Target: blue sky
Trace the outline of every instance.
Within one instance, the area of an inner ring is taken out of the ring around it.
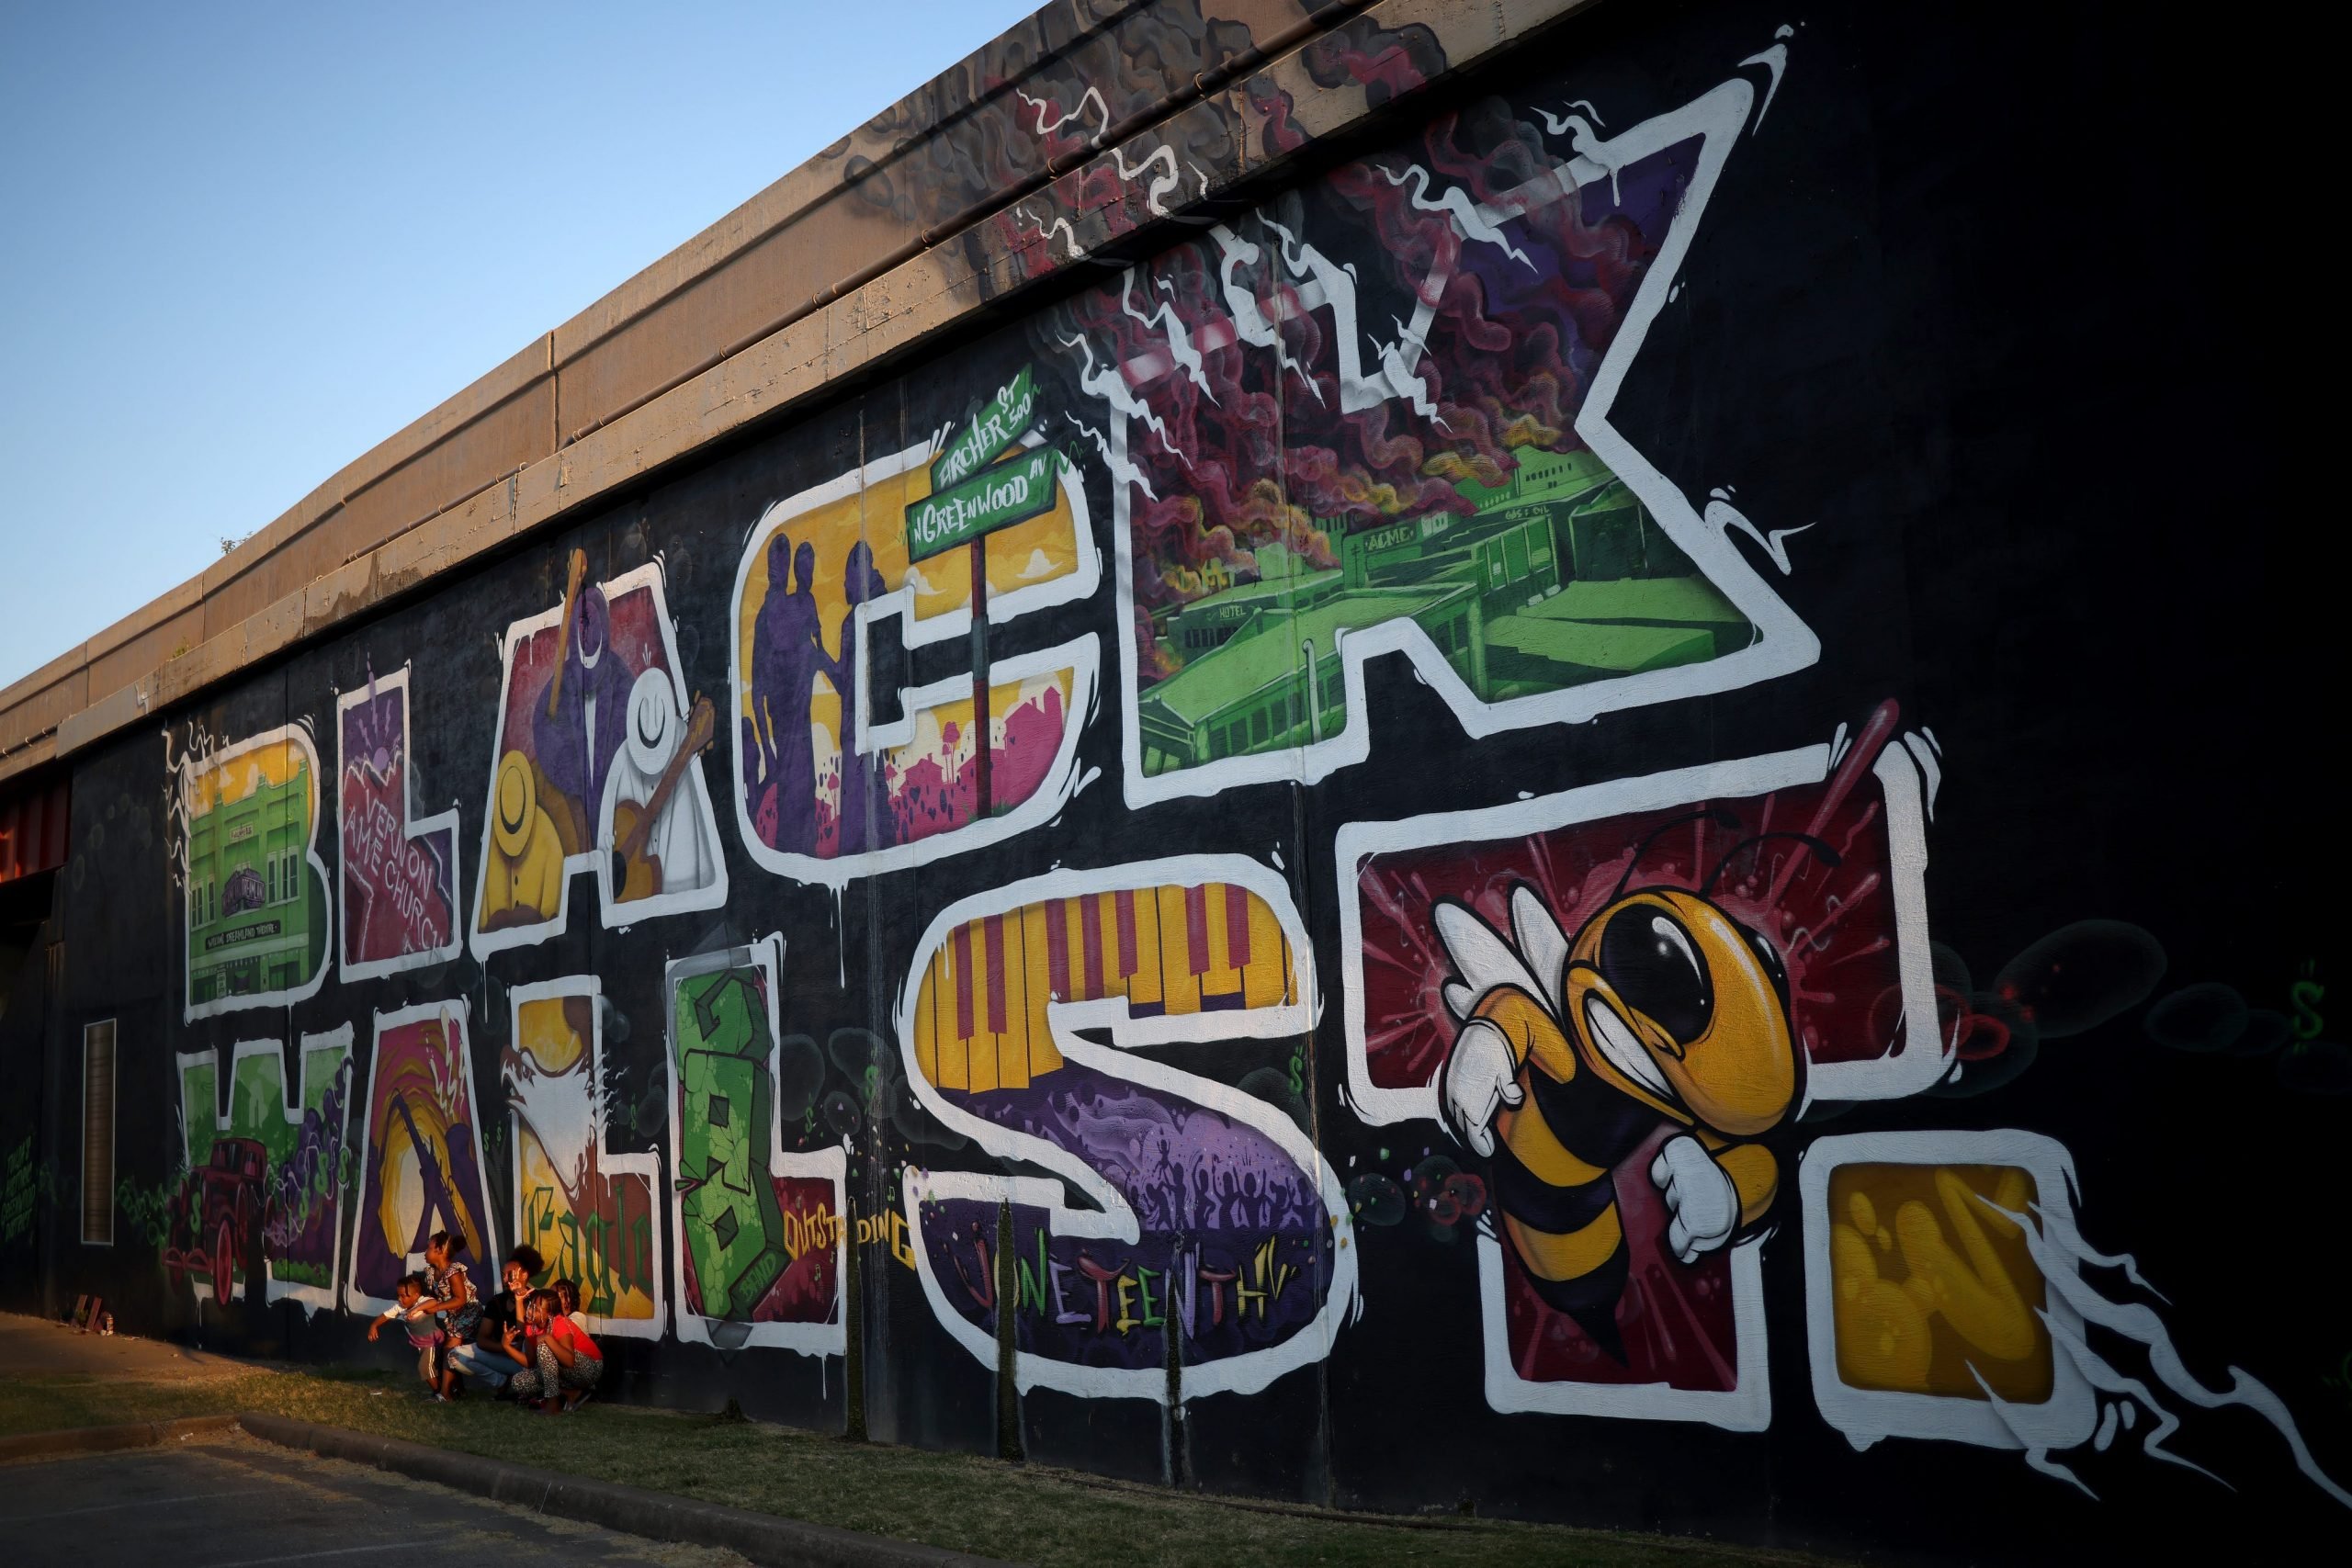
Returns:
[[[219,559],[221,541],[261,528],[339,468],[1034,9],[1035,0],[897,0],[864,5],[409,4],[396,8],[245,4],[48,5],[0,0],[0,543],[6,581],[0,622],[0,686],[16,679]]]

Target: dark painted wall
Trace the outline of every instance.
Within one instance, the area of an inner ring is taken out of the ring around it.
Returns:
[[[611,1220],[602,1327],[627,1396],[840,1428],[854,1269],[876,1436],[990,1452],[995,1446],[997,1201],[1012,1200],[1022,1433],[1035,1458],[1218,1488],[1405,1510],[1483,1511],[1975,1562],[2339,1529],[2352,1441],[2330,1235],[2352,1057],[2325,1010],[2342,921],[2311,729],[2326,607],[2287,523],[2305,424],[2271,332],[2290,154],[2226,153],[2184,84],[2230,78],[2231,41],[2063,15],[1611,6],[1524,53],[1511,76],[1432,87],[1382,139],[1172,246],[81,757],[58,994],[17,989],[0,1153],[30,1137],[39,1226],[0,1238],[6,1300],[102,1292],[128,1328],[325,1360],[365,1347],[354,1269],[392,1226],[486,1210],[489,1244],[515,1240],[516,1160],[596,1149],[594,1176],[538,1202]],[[707,695],[718,717],[662,837],[650,902],[597,890],[602,796],[543,832],[579,852],[563,918],[482,931],[485,858],[529,895],[542,849],[492,832],[495,773],[546,802],[596,768],[577,697],[639,695],[657,759]],[[170,1212],[214,1128],[182,1124],[182,1073],[242,1043],[299,1087],[306,1036],[322,1064],[307,1123],[268,1128],[267,1182],[311,1239],[260,1242],[299,1285],[297,1254],[335,1237],[321,1303],[211,1298],[215,1229]],[[967,549],[907,566],[905,510],[987,415],[1070,461],[1044,516],[990,547],[994,817],[973,821]],[[231,798],[307,775],[332,780],[291,895],[194,923],[184,889],[203,817],[236,869],[271,827],[227,841]],[[111,1249],[75,1243],[81,1038],[111,1018],[119,1038],[122,1201]],[[424,911],[330,938],[354,829],[405,790]],[[834,755],[854,543],[873,556],[876,596],[920,589],[861,630],[876,763],[861,826]],[[307,919],[293,984],[204,990],[220,956]],[[459,1196],[404,1184],[371,1111],[388,1084]],[[548,713],[575,551],[609,610]],[[457,1078],[399,1077],[415,1021],[387,1017],[445,1003]],[[1332,73],[1444,63],[1410,35],[1318,45]],[[405,740],[338,711],[407,671]],[[755,1056],[714,1141],[707,1055]],[[745,607],[813,546],[808,607]],[[697,1015],[697,958],[736,977]]]

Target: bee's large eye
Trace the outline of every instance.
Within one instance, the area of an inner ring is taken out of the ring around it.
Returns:
[[[1688,931],[1674,916],[1653,906],[1636,905],[1615,916],[1603,934],[1596,965],[1622,1000],[1662,1027],[1677,1041],[1690,1043],[1703,1032],[1713,1013],[1713,984]]]
[[[1754,930],[1743,928],[1743,933],[1757,954],[1784,1009],[1789,1006],[1789,978],[1784,963],[1769,940]]]

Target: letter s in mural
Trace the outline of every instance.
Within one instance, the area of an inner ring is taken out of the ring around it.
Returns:
[[[184,752],[165,732],[166,770],[175,781],[172,819],[176,877],[184,895],[186,972],[184,1016],[188,1021],[242,1009],[279,1006],[314,997],[329,972],[330,908],[327,870],[316,851],[320,793],[317,752],[306,723],[280,727],[217,749],[202,728],[195,729]]]
[[[353,1092],[352,1029],[347,1025],[301,1038],[298,1096],[288,1096],[283,1045],[277,1040],[243,1041],[232,1046],[227,1105],[220,1104],[220,1058],[210,1050],[182,1054],[177,1060],[184,1171],[179,1190],[168,1196],[162,1262],[168,1279],[190,1282],[199,1298],[222,1303],[244,1298],[257,1268],[266,1280],[266,1301],[297,1300],[307,1311],[334,1306],[349,1106]]]
[[[1401,652],[1473,736],[1758,683],[1814,662],[1819,641],[1751,566],[1730,534],[1746,532],[1785,573],[1784,533],[1762,536],[1721,496],[1699,508],[1611,423],[1615,399],[1676,279],[1727,159],[1757,108],[1755,85],[1735,78],[1679,109],[1603,139],[1585,113],[1508,110],[1498,103],[1434,121],[1420,140],[1352,164],[1127,271],[1120,289],[1095,289],[1044,314],[1031,334],[1099,407],[1067,421],[1093,444],[1114,478],[1125,797],[1136,805],[1272,779],[1316,780],[1369,755],[1363,660]]]
[[[1930,1088],[1951,1066],[1937,1019],[1926,928],[1921,768],[1888,703],[1854,736],[1799,750],[1583,788],[1497,808],[1344,827],[1338,837],[1350,1104],[1368,1122],[1441,1119],[1483,1164],[1498,1223],[1479,1240],[1487,1398],[1495,1408],[1699,1420],[1748,1431],[1770,1425],[1760,1249],[1788,1171],[1792,1127],[1808,1100],[1891,1098]]]
[[[978,1360],[994,1364],[998,1314],[1017,1313],[1017,1382],[1096,1397],[1168,1398],[1169,1334],[1180,1337],[1182,1394],[1253,1391],[1325,1356],[1356,1292],[1352,1224],[1338,1177],[1286,1108],[1255,1093],[1128,1053],[1135,1047],[1182,1045],[1245,1053],[1247,1042],[1305,1043],[1316,1014],[1315,976],[1304,929],[1281,876],[1246,857],[1196,856],[1101,871],[1057,873],[951,906],[932,923],[899,1002],[898,1032],[910,1084],[931,1113],[999,1158],[1035,1163],[1060,1179],[909,1169],[903,1195],[918,1271],[936,1318]],[[1018,1300],[1000,1300],[993,1264],[1000,1201],[1012,1205]],[[1065,1183],[1092,1206],[1069,1206]]]
[[[423,1265],[425,1244],[437,1230],[465,1236],[468,1259],[478,1269],[499,1255],[486,1182],[487,1170],[467,1026],[466,1002],[427,1002],[375,1015],[372,1071],[369,1080],[345,1305],[355,1312],[378,1312],[393,1304],[398,1279]]]
[[[739,750],[735,801],[743,840],[757,863],[782,875],[830,886],[994,843],[1051,818],[1073,788],[1078,732],[1094,703],[1098,649],[1095,636],[1004,659],[988,655],[987,629],[1092,593],[1101,573],[1082,486],[1059,453],[1036,434],[1041,399],[1026,369],[978,405],[967,422],[771,506],[753,529],[735,583],[730,653]],[[973,649],[967,669],[903,690],[899,670],[873,659],[879,624],[896,617],[896,642],[908,650],[961,639]]]
[[[412,813],[412,720],[409,671],[405,668],[342,696],[338,701],[340,906],[343,973],[347,979],[367,979],[450,959],[460,946],[457,807],[420,820]]]
[[[724,907],[729,879],[699,755],[716,737],[716,709],[707,698],[688,699],[658,561],[646,563],[606,581],[591,581],[585,554],[573,550],[560,604],[512,625],[502,645],[503,671],[482,843],[482,871],[469,945],[475,957],[542,941],[567,926],[571,881],[580,871],[594,870],[604,925],[614,929],[644,918]]]

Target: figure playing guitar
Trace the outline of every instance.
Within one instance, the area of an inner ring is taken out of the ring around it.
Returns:
[[[696,697],[690,717],[681,718],[670,676],[657,669],[640,674],[629,696],[626,738],[608,779],[605,803],[605,842],[612,846],[613,898],[622,902],[708,887],[719,874],[718,848],[708,831],[707,816],[694,795],[677,795],[691,762],[714,739],[717,716],[707,696]]]

